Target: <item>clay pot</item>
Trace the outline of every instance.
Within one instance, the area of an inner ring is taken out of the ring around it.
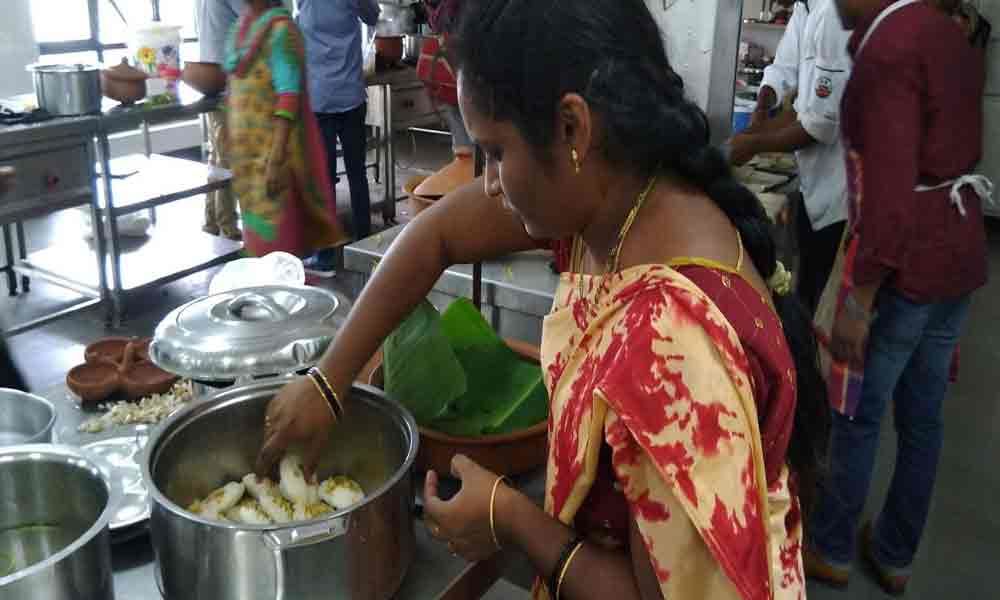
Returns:
[[[106,97],[124,104],[132,104],[146,97],[146,84],[147,74],[129,65],[127,59],[123,58],[120,64],[102,71],[101,75],[102,91]]]
[[[404,54],[403,36],[397,37],[375,37],[376,61],[384,67],[391,67],[397,65],[402,61]]]
[[[490,471],[501,475],[514,476],[534,470],[545,464],[547,458],[548,422],[543,421],[527,429],[508,434],[485,436],[473,438],[455,437],[423,426],[419,427],[421,440],[415,465],[420,469],[446,473],[451,472],[451,462],[456,454],[463,454]],[[363,372],[370,373],[367,383],[380,389],[384,388],[381,349],[371,359]],[[538,347],[518,340],[504,339],[505,343],[524,359],[537,364],[541,360]]]
[[[207,96],[214,96],[220,94],[225,90],[227,83],[226,75],[219,64],[187,61],[181,75],[182,81],[199,92]]]
[[[408,202],[412,217],[416,217],[419,213],[428,208],[436,201],[436,198],[428,198],[419,196],[415,193],[415,189],[424,182],[428,178],[425,176],[415,176],[407,181],[404,185],[404,191],[408,198]]]
[[[120,377],[117,365],[109,361],[101,361],[79,365],[68,372],[66,380],[68,388],[79,397],[82,405],[93,405],[108,399],[120,387]]]
[[[475,164],[474,158],[470,155],[457,155],[453,161],[426,179],[415,188],[414,193],[419,196],[436,200],[473,181]]]
[[[150,395],[165,393],[171,389],[179,378],[175,375],[164,371],[148,361],[140,361],[130,365],[132,366],[121,375],[121,382],[127,399],[134,401]]]

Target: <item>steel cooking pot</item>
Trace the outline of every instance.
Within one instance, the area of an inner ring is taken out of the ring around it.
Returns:
[[[0,388],[0,446],[51,442],[56,419],[56,412],[54,406],[44,398],[13,389]]]
[[[32,73],[34,90],[39,108],[43,109],[52,115],[61,116],[82,115],[100,112],[102,101],[100,70],[97,65],[81,64],[45,64],[37,63],[25,68]]]
[[[175,414],[153,433],[143,459],[143,473],[153,500],[150,529],[156,560],[155,574],[163,597],[191,600],[313,600],[334,598],[348,600],[385,600],[393,596],[401,584],[414,554],[412,466],[417,453],[418,435],[413,417],[374,388],[355,386],[350,419],[331,430],[329,443],[319,466],[318,475],[346,474],[359,482],[368,494],[363,504],[312,521],[285,525],[249,526],[204,519],[183,508],[228,481],[238,480],[253,469],[254,460],[263,440],[263,420],[267,403],[285,382],[273,380],[230,389]]]
[[[0,600],[114,600],[109,524],[121,498],[121,490],[108,479],[109,468],[104,461],[82,450],[66,446],[32,444],[0,448]]]

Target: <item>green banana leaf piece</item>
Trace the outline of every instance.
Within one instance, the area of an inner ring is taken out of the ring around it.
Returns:
[[[544,420],[548,413],[548,400],[539,365],[525,360],[509,348],[490,326],[470,301],[461,298],[452,303],[442,316],[442,328],[466,374],[467,388],[463,395],[455,399],[445,415],[431,423],[432,427],[450,435],[469,437],[512,432],[532,426]]]
[[[548,414],[548,399],[539,366],[522,358],[505,344],[470,301],[461,298],[453,302],[443,314],[439,314],[429,302],[422,303],[387,339],[384,345],[384,374],[386,391],[413,413],[419,424],[454,436],[469,437],[508,433],[525,429],[545,420]]]
[[[388,395],[396,399],[412,413],[420,424],[430,423],[446,415],[451,403],[467,392],[467,379],[462,365],[456,357],[448,338],[442,329],[441,316],[433,306],[425,300],[413,312],[386,340],[383,346],[384,357],[383,362],[385,389]]]

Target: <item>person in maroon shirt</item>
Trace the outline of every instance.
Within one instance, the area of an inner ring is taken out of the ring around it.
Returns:
[[[839,586],[848,583],[858,522],[867,497],[882,419],[889,399],[893,398],[899,452],[887,501],[875,522],[864,527],[862,544],[866,560],[874,566],[882,587],[892,594],[903,593],[928,514],[943,434],[941,408],[947,389],[951,357],[967,315],[971,293],[987,282],[987,251],[981,204],[990,197],[991,185],[982,176],[969,176],[981,156],[984,66],[982,53],[972,48],[955,21],[920,0],[836,0],[845,27],[854,31],[849,47],[856,63],[842,103],[842,127],[847,148],[851,242],[855,249],[852,289],[834,323],[831,350],[836,358],[864,368],[860,401],[854,415],[833,414],[830,467],[823,495],[812,516],[805,562],[808,575]]]

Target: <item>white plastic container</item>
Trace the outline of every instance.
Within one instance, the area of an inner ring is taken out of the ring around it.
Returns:
[[[161,23],[153,23],[137,27],[134,31],[131,52],[135,67],[147,73],[150,78],[147,82],[148,96],[154,96],[165,94],[176,100],[177,92],[177,83],[181,77],[180,60],[180,50],[182,41],[181,32],[182,27]]]

